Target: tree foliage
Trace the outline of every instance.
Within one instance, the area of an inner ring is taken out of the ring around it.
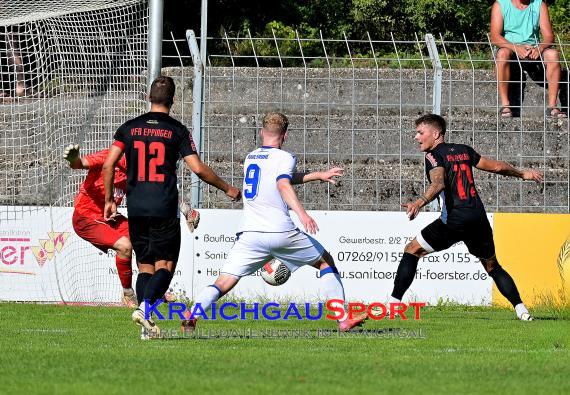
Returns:
[[[462,39],[464,34],[471,41],[481,40],[489,30],[489,22],[490,8],[495,0],[350,0],[284,0],[277,2],[250,0],[210,0],[208,14],[208,32],[210,36],[219,34],[220,28],[235,35],[242,35],[248,29],[256,34],[264,32],[268,24],[275,21],[294,30],[306,32],[322,31],[324,36],[331,38],[342,38],[344,33],[350,38],[362,38],[369,31],[372,37],[380,40],[389,39],[392,32],[398,39],[412,39],[414,33],[430,32],[451,39]],[[199,31],[200,25],[200,14],[201,0],[165,0],[165,31],[182,32],[189,28]],[[570,0],[549,0],[549,5],[552,23],[556,32],[567,34],[570,28]]]
[[[431,33],[446,40],[486,42],[489,29],[490,9],[495,0],[349,0],[283,0],[278,2],[251,0],[209,0],[208,15],[208,37],[220,37],[225,33],[232,37],[245,37],[250,34],[254,37],[276,37],[319,39],[321,34],[328,39],[366,40],[369,36],[374,40],[415,40],[416,34],[421,37],[426,33]],[[170,37],[171,30],[176,37],[184,37],[185,29],[193,29],[199,35],[201,0],[165,0],[165,36]],[[570,0],[549,0],[549,7],[551,19],[555,33],[565,42],[570,41]],[[292,44],[283,44],[282,54],[296,50]],[[274,51],[269,44],[260,42],[262,53]],[[243,42],[237,52],[248,52],[248,43]],[[362,48],[355,48],[357,52],[370,50],[363,44]],[[338,49],[344,44],[339,40]],[[311,52],[310,44],[305,50]],[[330,51],[335,51],[334,44]]]
[[[254,0],[209,0],[208,5],[208,32],[210,36],[217,36],[222,29],[233,35],[243,35],[248,28],[255,36],[265,32],[269,23],[276,22],[297,31],[310,34],[320,30],[327,38],[342,38],[345,33],[350,38],[358,39],[366,36],[367,31],[374,39],[383,40],[390,39],[392,33],[399,40],[412,39],[414,33],[430,32],[448,39],[463,39],[464,34],[470,42],[484,39],[489,29],[490,8],[495,0],[350,0],[285,0],[277,2],[270,2]],[[165,33],[172,31],[178,34],[189,28],[199,31],[201,0],[165,0]],[[567,34],[570,28],[570,0],[549,0],[549,5],[552,23],[556,33]]]
[[[549,6],[549,12],[554,31],[566,41],[570,41],[570,0],[557,0]]]

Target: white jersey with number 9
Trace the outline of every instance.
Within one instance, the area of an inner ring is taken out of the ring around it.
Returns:
[[[289,214],[288,208],[277,188],[277,180],[284,178],[291,180],[296,164],[296,159],[294,155],[277,148],[263,146],[247,154],[244,164],[243,198],[244,206],[244,216],[239,231],[244,232],[250,231],[259,232],[285,232],[296,228]]]

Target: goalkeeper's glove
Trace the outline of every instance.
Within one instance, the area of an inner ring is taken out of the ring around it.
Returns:
[[[198,211],[194,209],[192,209],[189,205],[184,202],[183,201],[180,205],[180,211],[184,216],[186,218],[186,222],[190,232],[192,232],[197,228],[200,221],[200,215]]]
[[[79,152],[80,148],[78,144],[71,144],[66,147],[64,151],[63,158],[69,162],[71,164],[75,163],[79,158]]]

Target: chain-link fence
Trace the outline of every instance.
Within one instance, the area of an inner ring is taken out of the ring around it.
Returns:
[[[546,174],[543,186],[478,171],[475,176],[478,188],[489,211],[524,212],[569,212],[569,128],[567,119],[551,119],[545,115],[547,91],[533,80],[513,82],[513,87],[524,93],[510,99],[520,116],[507,119],[501,116],[494,66],[493,49],[489,42],[450,42],[423,36],[411,41],[348,40],[261,38],[225,36],[219,39],[209,39],[207,63],[204,69],[202,139],[202,156],[218,173],[236,185],[242,184],[244,156],[260,144],[258,133],[263,115],[269,111],[281,111],[290,118],[289,138],[283,148],[297,155],[299,171],[326,169],[333,166],[341,166],[346,170],[339,187],[310,184],[298,188],[302,202],[310,209],[353,210],[399,210],[401,205],[423,192],[426,185],[423,156],[414,140],[414,120],[421,114],[439,110],[448,122],[447,142],[471,144],[482,155],[507,161],[517,166],[539,168]],[[174,115],[191,124],[192,106],[193,70],[187,40],[172,38],[163,43],[164,52],[174,54],[165,61],[179,66],[162,70],[177,79],[179,90]],[[204,207],[231,207],[218,191],[205,186],[199,203]],[[570,44],[558,42],[563,73],[567,73],[568,62],[565,56]],[[190,195],[190,180],[186,176],[185,195]],[[568,83],[560,83],[560,89],[568,91]],[[514,59],[512,66],[520,69],[520,62]]]

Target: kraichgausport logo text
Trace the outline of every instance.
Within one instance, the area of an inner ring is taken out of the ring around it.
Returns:
[[[250,319],[257,320],[263,319],[270,320],[318,320],[323,318],[323,305],[330,311],[324,317],[331,320],[342,320],[346,314],[348,319],[354,318],[355,314],[366,314],[371,320],[381,320],[385,318],[390,320],[399,319],[406,320],[410,319],[420,320],[421,307],[425,307],[427,303],[391,303],[387,306],[377,302],[366,305],[362,303],[348,303],[346,312],[343,307],[345,301],[338,299],[331,299],[324,304],[298,303],[281,304],[272,302],[266,303],[256,303],[250,304],[243,302],[239,303],[227,302],[219,304],[214,302],[207,312],[199,303],[192,306],[192,314],[190,318],[201,318],[207,320],[246,320]],[[189,308],[183,303],[168,303],[168,312],[166,316],[159,310],[159,306],[165,301],[161,299],[151,305],[146,299],[144,302],[145,318],[149,319],[153,313],[158,320],[182,320],[186,319],[183,314]]]

